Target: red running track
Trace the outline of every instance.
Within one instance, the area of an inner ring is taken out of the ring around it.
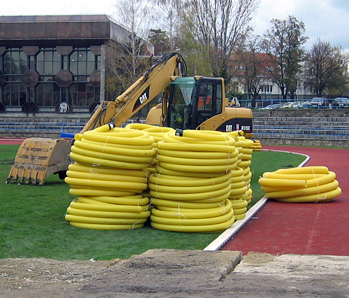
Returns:
[[[347,174],[349,170],[349,150],[339,149],[332,149],[274,146],[263,146],[264,149],[271,149],[302,153],[310,156],[310,159],[305,166],[327,166],[329,169],[337,174],[337,179],[342,190],[342,194],[328,203],[287,203],[272,201],[268,201],[240,231],[221,248],[223,250],[233,250],[242,251],[244,255],[251,251],[275,254],[312,254],[349,256],[349,184]]]
[[[0,145],[20,145],[25,139],[23,138],[0,138]]]

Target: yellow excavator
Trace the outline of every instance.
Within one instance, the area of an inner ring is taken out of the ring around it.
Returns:
[[[170,53],[165,55],[153,64],[139,79],[114,101],[101,102],[80,133],[91,130],[102,125],[113,122],[115,126],[121,126],[154,98],[162,93],[162,101],[150,110],[146,118],[146,124],[171,127],[177,129],[192,129],[230,131],[240,130],[245,132],[245,137],[252,137],[252,110],[235,106],[225,98],[225,87],[223,78],[198,76],[186,77],[186,65],[182,56],[177,53]],[[65,139],[31,138],[24,140],[18,151],[13,165],[8,176],[6,183],[44,184],[46,177],[52,173],[57,174],[63,179],[71,161],[69,157],[71,142]]]

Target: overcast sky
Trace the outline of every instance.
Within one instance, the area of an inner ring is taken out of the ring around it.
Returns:
[[[288,18],[289,15],[293,15],[299,20],[304,22],[306,26],[306,35],[310,37],[307,46],[309,47],[319,38],[324,41],[328,41],[333,45],[341,45],[344,49],[349,50],[349,38],[348,34],[349,20],[349,0],[262,0],[256,15],[253,20],[253,24],[256,33],[263,34],[266,29],[270,28],[270,20],[274,18],[283,20]],[[118,0],[101,0],[97,1],[79,0],[61,0],[57,1],[27,0],[8,0],[2,2],[0,8],[0,15],[30,15],[85,14],[107,14],[113,16],[115,11],[113,5]]]

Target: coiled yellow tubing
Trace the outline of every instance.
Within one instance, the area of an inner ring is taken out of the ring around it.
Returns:
[[[164,135],[170,132],[174,132],[174,130],[173,128],[165,127],[159,127],[146,124],[138,123],[133,123],[129,124],[124,128],[136,130],[141,130],[147,133],[154,138],[154,142],[156,143],[162,140]]]
[[[155,149],[153,148],[154,138],[142,131],[120,128],[115,128],[111,129],[107,124],[94,130],[85,132],[81,135],[76,135],[74,145],[71,149],[70,157],[74,160],[81,163],[123,169],[143,169],[149,166],[153,159],[156,153]]]
[[[190,209],[170,207],[156,207],[160,209],[153,209],[151,217],[151,225],[155,228],[163,230],[183,232],[215,232],[223,230],[231,226],[235,222],[234,211],[229,200],[226,200],[224,205],[215,208],[201,209]]]
[[[72,225],[76,227],[91,229],[117,230],[138,228],[142,227],[149,217],[150,215],[148,198],[144,198],[140,195],[134,195],[136,196],[114,197],[103,196],[99,197],[86,197],[80,196],[77,201],[73,201],[68,208],[65,218]]]
[[[153,148],[156,149],[156,145],[158,142],[163,140],[165,135],[169,133],[175,133],[175,131],[173,128],[165,127],[159,127],[146,124],[138,123],[127,124],[126,128],[131,129],[137,130],[141,130],[145,132],[154,138],[154,141]],[[150,173],[154,173],[155,171],[155,165],[159,162],[155,159],[153,159],[152,163],[147,169]]]
[[[221,132],[213,131],[207,131],[185,130],[182,136],[178,136],[173,133],[166,135],[163,141],[157,144],[158,152],[156,158],[159,162],[162,168],[179,172],[204,173],[223,173],[227,171],[235,169],[237,166],[239,151],[234,147],[235,139]]]
[[[245,217],[247,210],[248,201],[244,199],[240,198],[241,199],[233,199],[229,200],[232,202],[232,207],[234,210],[235,219],[237,220],[242,219]]]
[[[232,179],[232,187],[229,199],[233,202],[233,206],[235,213],[235,217],[237,220],[245,217],[246,207],[240,208],[238,210],[236,205],[234,208],[234,204],[238,201],[242,200],[242,204],[246,204],[246,205],[252,201],[252,195],[251,182],[252,174],[250,168],[252,161],[252,154],[253,152],[252,147],[254,143],[253,141],[247,139],[243,136],[237,136],[236,139],[235,145],[239,151],[239,157],[238,168],[239,174],[235,174],[236,172],[235,170]]]
[[[149,202],[153,205],[151,223],[154,228],[173,231],[192,232],[212,232],[227,229],[238,217],[243,218],[248,201],[253,196],[249,186],[251,175],[249,168],[252,156],[251,142],[235,132],[225,133],[214,131],[185,130],[182,136],[178,136],[172,128],[157,127],[136,123],[123,128],[112,128],[106,125],[85,133],[76,135],[70,156],[76,162],[69,167],[65,181],[71,186],[70,193],[78,196],[77,200],[72,202],[67,210],[66,220],[72,225],[80,228],[113,230],[122,229],[132,229],[142,227],[150,215]],[[149,189],[149,194],[140,195],[145,189]]]
[[[278,201],[287,202],[327,202],[340,195],[341,191],[338,181],[336,180],[336,174],[333,172],[328,170],[328,168],[323,166],[316,166],[312,167],[307,167],[287,169],[281,169],[271,173],[264,173],[262,178],[258,181],[267,198],[273,199]]]
[[[262,145],[260,141],[261,140],[254,140],[254,144],[251,146],[251,150],[252,149],[255,151],[260,151],[262,149]]]
[[[235,221],[234,210],[229,199],[232,185],[232,179],[233,175],[243,183],[243,170],[236,171],[239,160],[239,151],[235,146],[235,137],[222,132],[210,131],[185,130],[182,137],[172,132],[165,135],[163,141],[157,142],[156,171],[149,176],[150,201],[153,206],[151,218],[151,227],[164,230],[186,232],[213,232],[226,229]]]
[[[149,203],[149,198],[143,198],[141,193],[148,188],[148,172],[144,170],[150,165],[154,158],[156,151],[153,146],[154,140],[148,133],[129,129],[113,128],[106,125],[80,135],[76,135],[70,156],[76,162],[69,166],[65,180],[71,187],[70,193],[78,196],[77,201],[73,201],[68,208],[65,218],[71,225],[79,228],[112,230],[141,228],[150,216]]]

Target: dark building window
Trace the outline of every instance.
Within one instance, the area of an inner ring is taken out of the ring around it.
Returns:
[[[53,83],[40,83],[36,88],[36,104],[39,106],[54,107],[59,104],[60,100],[60,89],[57,84]]]
[[[100,55],[96,56],[96,70],[100,70],[101,68],[101,62],[102,60]]]
[[[88,75],[94,71],[95,69],[95,55],[91,52],[86,49],[78,48],[73,51],[70,56],[70,70],[73,74],[84,75]]]
[[[25,103],[26,99],[26,91],[24,85],[20,83],[21,84],[15,83],[8,83],[4,85],[3,90],[3,104],[6,106],[16,107],[21,106]]]
[[[41,49],[41,51],[37,54],[36,59],[36,69],[37,71],[40,75],[41,81],[52,80],[52,76],[59,72],[61,69],[62,62],[61,59],[61,55],[60,55],[53,49]]]
[[[73,106],[91,106],[95,101],[94,99],[96,95],[95,92],[95,88],[92,86],[87,84],[73,83],[69,88],[70,101],[69,103]]]
[[[76,47],[68,46],[59,48],[59,50],[55,47],[37,47],[37,51],[29,51],[28,46],[25,53],[21,47],[9,48],[0,56],[0,70],[3,74],[4,80],[0,87],[1,95],[0,99],[4,106],[21,107],[26,102],[34,102],[39,107],[45,107],[54,109],[60,102],[68,102],[72,107],[85,108],[89,108],[95,105],[100,99],[100,87],[97,81],[90,82],[90,75],[95,73],[100,70],[101,64],[101,57],[100,53],[92,52],[89,47]],[[63,51],[68,47],[70,51]]]
[[[11,49],[7,49],[6,53],[4,55],[4,61],[3,70],[5,74],[12,75],[19,75],[23,73],[27,68],[27,55],[19,48],[9,48]]]

